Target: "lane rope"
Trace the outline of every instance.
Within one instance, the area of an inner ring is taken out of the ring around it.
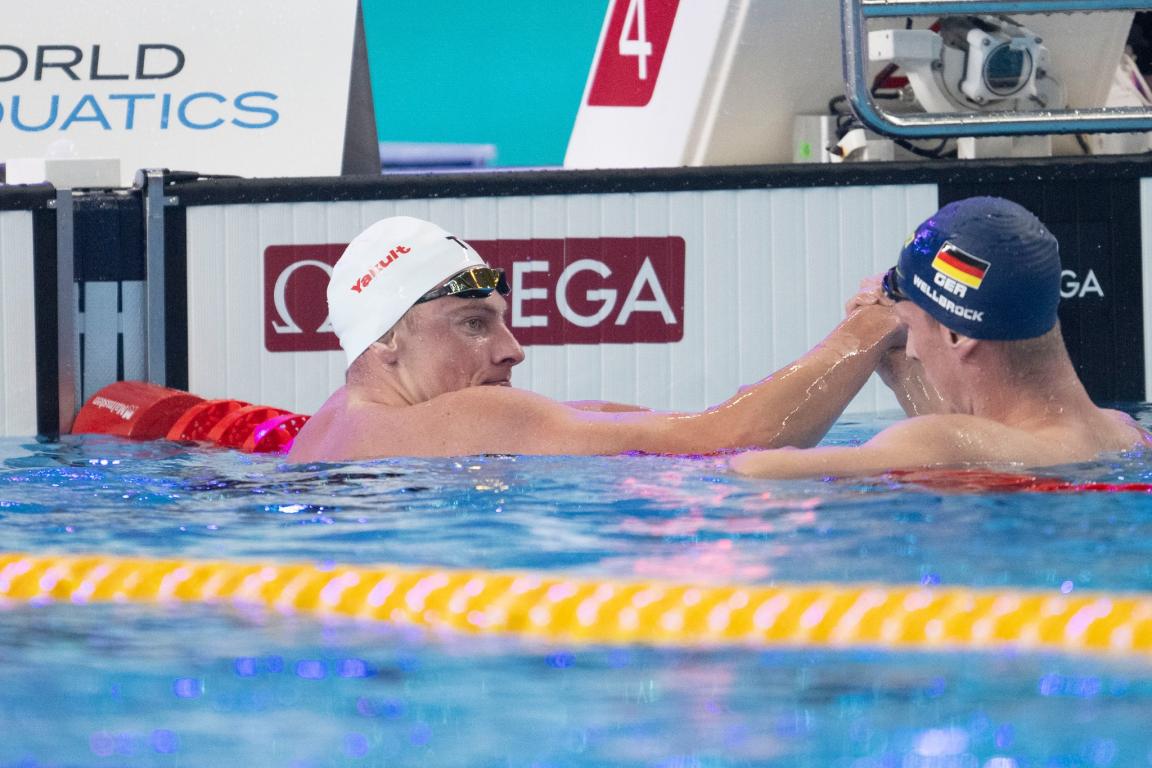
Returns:
[[[1080,593],[863,584],[797,584],[770,586],[725,586],[592,580],[536,573],[373,566],[250,563],[83,555],[59,556],[0,552],[0,601],[31,603],[211,603],[261,606],[269,610],[405,624],[470,633],[502,633],[570,643],[706,646],[720,645],[901,648],[926,650],[1014,648],[1093,653],[1152,654],[1152,593]]]

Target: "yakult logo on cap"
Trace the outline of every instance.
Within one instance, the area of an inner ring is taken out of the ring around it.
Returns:
[[[370,269],[351,286],[351,290],[356,293],[360,293],[363,289],[369,285],[373,278],[390,265],[401,255],[410,253],[411,249],[403,245],[397,245],[388,252],[387,256],[381,259],[375,264],[370,267]]]

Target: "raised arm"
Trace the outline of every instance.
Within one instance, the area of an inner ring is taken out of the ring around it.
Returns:
[[[947,412],[943,399],[925,376],[922,366],[919,361],[908,357],[901,341],[882,355],[876,367],[876,371],[882,382],[893,392],[902,408],[908,416],[939,414]],[[885,296],[881,288],[881,277],[877,275],[862,280],[859,291],[846,302],[846,314],[850,315],[859,308],[869,306],[891,307],[894,303]]]
[[[907,357],[904,347],[895,347],[883,355],[877,367],[877,373],[884,384],[893,392],[907,416],[916,416],[946,413],[948,409],[939,393],[926,378],[920,361]]]
[[[811,350],[796,361],[702,414],[697,427],[717,449],[751,447],[812,446],[820,440],[869,378],[888,349],[902,337],[902,328],[889,307],[862,307],[851,314]]]
[[[608,401],[594,400],[582,400],[578,401],[569,401],[565,404],[574,409],[582,411],[605,412],[625,412],[648,411],[652,409],[642,406]]]
[[[610,454],[626,451],[689,454],[755,447],[808,446],[816,444],[869,377],[899,332],[899,325],[888,307],[863,307],[840,323],[824,340],[798,360],[716,406],[698,413],[584,411],[519,389],[478,387],[450,393],[426,404],[425,423],[457,425],[451,430],[423,430],[412,436],[409,450],[416,455],[453,455],[486,452],[546,454]]]

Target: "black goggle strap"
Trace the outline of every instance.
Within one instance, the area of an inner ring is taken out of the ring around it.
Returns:
[[[890,268],[884,275],[881,282],[881,288],[886,297],[895,302],[906,300],[909,298],[901,289],[899,283],[899,278],[900,274],[898,265]]]

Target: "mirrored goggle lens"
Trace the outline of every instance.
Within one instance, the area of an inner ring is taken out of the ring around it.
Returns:
[[[421,303],[445,296],[455,296],[459,298],[484,298],[490,295],[494,290],[503,295],[507,295],[510,289],[505,276],[504,270],[485,267],[476,267],[457,274],[440,287],[424,295],[417,303]]]

